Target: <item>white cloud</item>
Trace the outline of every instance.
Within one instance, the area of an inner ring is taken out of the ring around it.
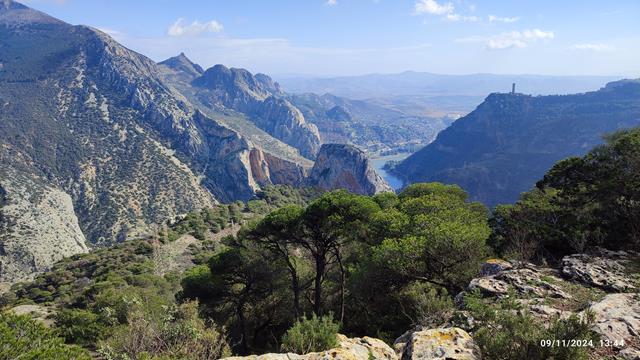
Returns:
[[[471,22],[475,22],[481,20],[476,16],[463,16],[459,14],[455,13],[451,14],[447,14],[444,18],[445,20],[454,22],[459,21]]]
[[[488,18],[489,22],[498,22],[509,23],[513,23],[519,20],[519,17],[500,17],[492,15],[489,15]]]
[[[445,3],[439,3],[434,0],[420,0],[415,3],[413,15],[424,15],[441,16],[441,19],[452,22],[464,21],[465,22],[475,22],[481,20],[476,16],[465,16],[456,12],[453,4],[449,2]],[[472,7],[474,11],[476,7]]]
[[[486,37],[477,36],[465,38],[456,39],[456,42],[464,43],[467,42],[480,42],[485,44],[486,49],[491,50],[501,50],[513,48],[524,48],[528,46],[528,44],[542,40],[549,40],[554,38],[554,33],[550,31],[545,31],[538,29],[526,29],[528,30],[505,32],[497,35]]]
[[[434,0],[421,0],[416,2],[414,8],[414,14],[418,15],[423,14],[436,15],[440,15],[453,14],[455,9],[452,3],[448,3],[440,4]]]
[[[533,40],[544,39],[553,39],[555,35],[554,34],[553,32],[549,31],[543,31],[539,29],[533,29],[531,30],[525,30],[521,33],[525,39]]]
[[[202,23],[197,20],[194,21],[190,24],[185,24],[183,18],[179,18],[170,26],[167,32],[169,36],[176,37],[188,35],[196,35],[207,32],[212,33],[220,33],[223,29],[223,25],[215,20],[207,21],[209,22]]]
[[[598,43],[583,43],[581,44],[576,44],[570,47],[571,50],[592,51],[595,52],[609,52],[614,50],[614,46]]]
[[[332,6],[337,5],[338,3],[338,1],[336,0],[326,0],[325,5]]]

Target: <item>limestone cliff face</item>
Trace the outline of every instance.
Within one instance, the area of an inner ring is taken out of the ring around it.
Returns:
[[[282,98],[283,94],[277,84],[267,76],[263,74],[253,75],[245,69],[228,68],[222,65],[217,65],[209,69],[190,83],[196,90],[196,96],[201,103],[215,110],[231,109],[247,115],[248,119],[258,127],[274,137],[299,150],[301,155],[311,159],[315,158],[321,142],[317,126],[306,122],[301,112],[287,100]]]
[[[81,230],[75,214],[71,197],[66,192],[42,184],[42,180],[5,167],[0,167],[0,186],[2,198],[0,205],[0,282],[10,282],[28,279],[34,272],[47,270],[52,264],[64,257],[88,251],[86,240]]]
[[[307,185],[314,186],[324,190],[345,189],[356,194],[370,195],[381,192],[393,191],[390,187],[375,170],[364,152],[353,146],[344,144],[324,144],[321,148],[316,161],[309,176],[306,181]]]
[[[104,33],[86,26],[73,26],[9,0],[0,1],[0,168],[1,198],[6,198],[4,210],[9,221],[0,232],[3,240],[0,256],[4,274],[44,270],[53,260],[85,250],[84,239],[91,245],[106,245],[143,234],[149,226],[186,212],[213,205],[217,202],[251,198],[263,183],[299,184],[312,164],[291,147],[256,127],[234,128],[227,125],[239,123],[206,114],[168,80],[171,75],[188,82],[204,72],[184,56],[159,64],[121,45]],[[270,94],[278,92],[277,85],[262,76],[255,76],[256,85]],[[23,174],[33,185],[16,186],[14,173]]]
[[[395,173],[407,183],[435,181],[460,185],[469,193],[471,199],[481,201],[492,207],[498,204],[515,202],[521,193],[530,190],[541,177],[557,162],[570,156],[581,156],[603,142],[602,135],[620,130],[640,126],[640,81],[636,80],[614,81],[598,91],[572,95],[532,96],[521,94],[491,94],[472,112],[456,121],[453,125],[439,133],[435,141],[410,156],[395,168]]]

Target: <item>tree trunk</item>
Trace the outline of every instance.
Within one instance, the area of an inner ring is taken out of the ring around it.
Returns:
[[[241,350],[245,355],[248,351],[248,345],[246,329],[246,319],[244,315],[243,306],[244,308],[244,303],[243,301],[238,304],[237,309],[236,311],[238,316],[241,335],[240,346]]]
[[[291,278],[292,284],[291,284],[294,297],[294,306],[295,318],[297,319],[299,318],[301,314],[300,305],[300,288],[299,281],[297,276],[297,272],[293,269],[291,269]]]
[[[340,252],[338,248],[336,248],[336,258],[338,262],[340,270],[340,323],[343,323],[344,319],[345,311],[345,292],[346,274],[345,269],[343,265],[341,256]]]
[[[317,316],[321,316],[322,300],[322,281],[326,265],[326,257],[324,253],[320,254],[317,254],[315,261],[316,263],[315,286],[314,291],[314,312]]]

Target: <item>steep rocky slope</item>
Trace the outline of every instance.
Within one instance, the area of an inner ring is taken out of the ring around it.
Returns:
[[[357,194],[370,195],[381,192],[389,191],[393,191],[390,187],[375,170],[364,152],[353,146],[344,144],[324,144],[321,148],[316,161],[305,184],[325,190],[344,189]]]
[[[88,246],[75,215],[71,198],[68,194],[60,190],[43,184],[42,180],[0,165],[0,282],[9,282],[29,277],[35,271],[46,270],[49,265],[71,255],[88,251]]]
[[[301,182],[311,164],[292,148],[262,131],[242,132],[229,126],[223,117],[213,118],[202,112],[166,80],[164,67],[122,46],[100,31],[84,26],[72,26],[15,2],[5,0],[0,5],[0,157],[3,170],[0,182],[13,181],[12,173],[17,172],[34,181],[34,191],[50,194],[57,203],[53,208],[67,213],[69,219],[77,217],[80,229],[90,244],[106,244],[136,236],[150,224],[162,222],[176,215],[223,201],[251,198],[261,185],[272,183],[296,184]],[[66,254],[87,250],[81,246],[69,247],[64,243],[75,243],[81,234],[47,220],[47,214],[32,214],[34,223],[50,224],[50,229],[40,231],[41,238],[27,240],[27,227],[17,223],[2,232],[21,245],[20,258],[39,258],[20,271],[44,269],[57,256],[43,257],[37,254],[54,253],[57,246],[63,247]],[[28,199],[31,207],[41,206],[29,187],[19,187],[20,194],[8,194],[14,198]],[[3,259],[15,258],[5,237],[1,245],[7,250],[1,254]],[[0,274],[0,278],[10,278],[5,268]],[[70,196],[73,206],[66,202]]]
[[[602,142],[602,136],[607,133],[640,125],[640,80],[627,80],[610,83],[599,91],[565,96],[531,96],[520,94],[492,94],[470,114],[458,120],[451,126],[439,134],[435,141],[402,162],[395,170],[396,174],[409,182],[436,181],[459,184],[475,199],[490,205],[515,201],[520,193],[529,190],[542,175],[557,161],[567,157],[581,155]]]
[[[230,113],[240,117],[245,116],[247,120],[257,127],[270,135],[299,150],[300,154],[313,160],[320,146],[320,138],[316,126],[306,122],[302,113],[284,98],[278,84],[273,82],[268,76],[261,74],[254,75],[244,69],[228,68],[223,65],[216,65],[203,72],[201,68],[182,55],[166,60],[159,64],[166,67],[167,79],[172,83],[204,111]]]

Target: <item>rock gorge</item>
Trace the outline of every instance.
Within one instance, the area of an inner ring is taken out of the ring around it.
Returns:
[[[143,55],[126,48],[101,31],[87,26],[73,26],[16,2],[8,0],[0,3],[0,162],[3,169],[0,176],[5,200],[2,209],[2,265],[0,281],[21,279],[32,271],[44,269],[62,256],[85,251],[90,247],[106,245],[144,234],[151,224],[160,224],[180,214],[222,202],[250,199],[261,186],[272,184],[298,185],[304,182],[320,147],[320,136],[315,125],[306,123],[301,112],[286,99],[276,83],[264,74],[251,75],[248,71],[217,65],[205,71],[182,54],[158,64]],[[28,206],[38,209],[44,196],[57,203],[50,214],[32,211],[29,222],[13,220],[13,208]],[[69,218],[69,224],[51,220],[50,215]],[[15,186],[19,176],[29,180],[21,186]],[[38,239],[27,240],[25,234],[41,234]],[[39,253],[57,254],[43,257]],[[36,224],[40,230],[30,230]]]

